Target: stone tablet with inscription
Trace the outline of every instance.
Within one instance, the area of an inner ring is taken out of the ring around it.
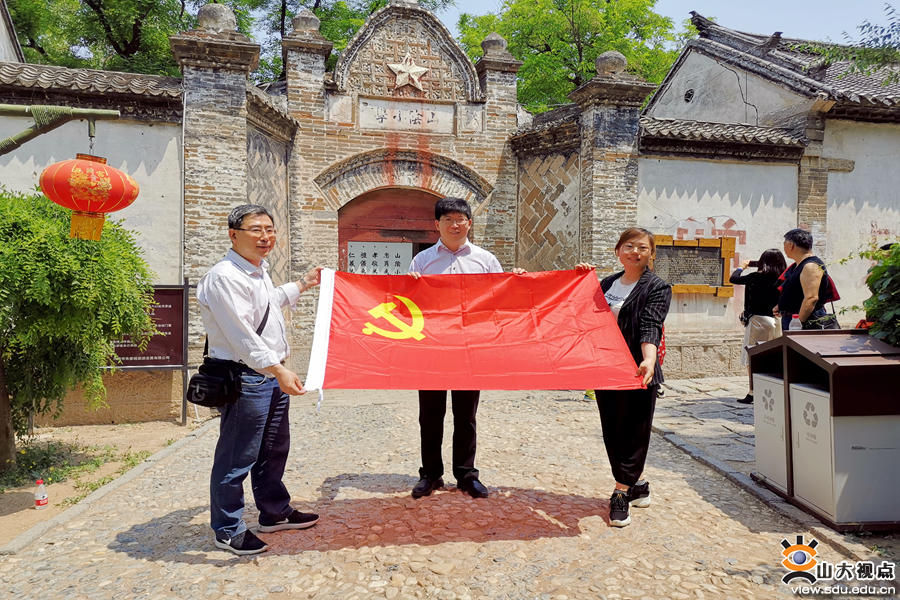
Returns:
[[[706,285],[715,287],[723,285],[723,261],[720,248],[716,247],[676,246],[657,246],[654,267],[655,274],[672,285]]]

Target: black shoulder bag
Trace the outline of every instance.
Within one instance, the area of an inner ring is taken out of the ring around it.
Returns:
[[[210,408],[219,408],[236,402],[242,392],[240,375],[244,365],[238,362],[213,358],[208,356],[208,337],[204,346],[204,360],[197,373],[191,377],[186,394],[186,399],[191,403]],[[270,307],[268,305],[262,322],[256,332],[260,336],[267,322]]]

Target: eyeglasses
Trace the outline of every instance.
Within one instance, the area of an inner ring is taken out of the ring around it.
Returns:
[[[651,250],[649,246],[644,245],[636,246],[630,243],[628,243],[621,246],[620,248],[624,253],[628,253],[637,252],[642,255],[646,255],[650,254]]]
[[[235,228],[235,230],[244,231],[249,233],[253,236],[257,237],[261,237],[264,233],[270,236],[276,236],[278,231],[274,228],[264,228],[254,227],[249,229]]]
[[[469,219],[458,219],[440,218],[440,222],[445,224],[462,226],[468,224]]]

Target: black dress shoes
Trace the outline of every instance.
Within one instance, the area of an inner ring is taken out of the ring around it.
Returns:
[[[488,489],[477,479],[468,479],[457,482],[457,486],[459,489],[464,491],[474,498],[487,498],[489,494]]]
[[[742,399],[738,399],[737,401],[738,403],[747,404],[752,404],[753,402],[753,395],[749,393]]]
[[[442,477],[435,480],[425,478],[421,478],[417,484],[414,487],[411,494],[413,498],[419,498],[431,495],[434,490],[443,487],[444,483]]]

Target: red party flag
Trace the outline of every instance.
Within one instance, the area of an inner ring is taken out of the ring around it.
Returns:
[[[417,280],[407,275],[360,275],[324,269],[306,389],[490,390],[571,389],[638,389],[643,387],[634,362],[593,271],[552,271],[516,275],[508,273],[492,274],[425,275]]]

